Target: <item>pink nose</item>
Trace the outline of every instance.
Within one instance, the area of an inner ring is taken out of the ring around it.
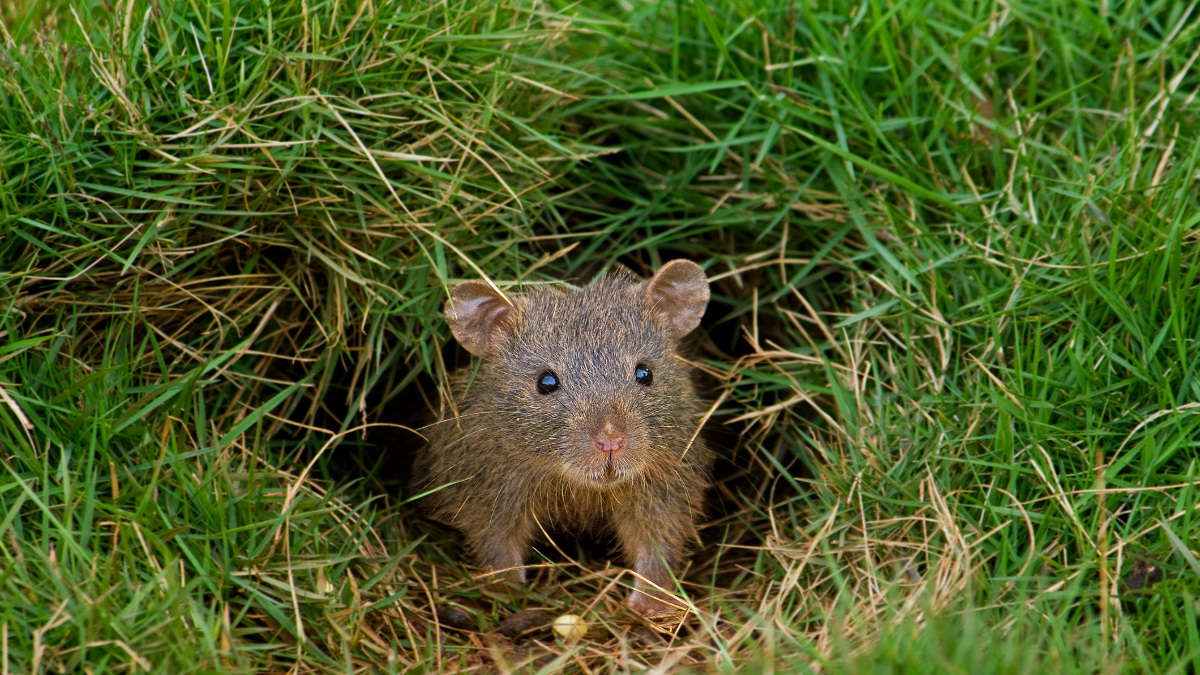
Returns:
[[[612,455],[621,450],[625,443],[626,439],[625,435],[618,430],[610,423],[606,423],[602,429],[594,435],[594,442],[598,450],[607,454]]]

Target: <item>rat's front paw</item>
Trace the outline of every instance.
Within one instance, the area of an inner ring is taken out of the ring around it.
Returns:
[[[653,617],[666,615],[677,614],[686,609],[680,604],[673,604],[640,590],[634,590],[628,601],[629,608],[647,617]],[[659,591],[650,591],[658,595],[664,595]],[[675,599],[675,603],[680,602]]]

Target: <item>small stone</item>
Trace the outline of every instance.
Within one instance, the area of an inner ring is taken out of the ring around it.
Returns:
[[[555,633],[563,640],[567,642],[573,642],[583,638],[586,634],[588,629],[587,625],[580,616],[572,614],[565,614],[556,618],[552,627]]]
[[[460,630],[473,630],[477,628],[475,622],[469,613],[459,608],[450,606],[438,608],[436,615],[438,622],[444,626]]]
[[[1137,560],[1130,571],[1123,580],[1130,592],[1145,592],[1165,578],[1162,568],[1156,565],[1150,560]]]
[[[538,628],[545,627],[551,623],[552,619],[550,614],[542,610],[530,609],[516,612],[510,615],[501,622],[497,630],[500,634],[512,639]]]

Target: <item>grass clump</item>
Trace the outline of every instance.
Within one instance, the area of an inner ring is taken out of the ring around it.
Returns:
[[[0,347],[0,424],[5,656],[20,669],[483,670],[523,663],[575,672],[776,667],[779,671],[1182,672],[1197,668],[1199,368],[1196,57],[1200,36],[1190,5],[1019,3],[669,3],[251,4],[30,5],[5,11],[0,89],[0,278],[6,346]],[[621,612],[623,578],[597,548],[547,549],[530,590],[513,595],[472,578],[451,531],[413,518],[389,462],[418,442],[401,430],[372,446],[413,407],[435,406],[439,382],[456,357],[437,311],[450,282],[485,275],[504,285],[581,280],[617,261],[644,273],[679,255],[704,264],[715,294],[696,353],[712,381],[713,437],[724,458],[700,547],[680,582],[696,608],[661,642]],[[579,614],[594,626],[583,644],[567,645],[540,633],[514,644],[493,637],[495,622],[526,606]],[[482,630],[456,633],[430,620],[452,606]]]

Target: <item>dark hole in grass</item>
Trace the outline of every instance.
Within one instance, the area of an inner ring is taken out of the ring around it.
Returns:
[[[776,444],[778,429],[765,438],[778,464],[763,460],[741,435],[742,423],[727,424],[737,407],[726,403],[706,424],[702,435],[718,455],[699,537],[683,579],[692,594],[711,587],[731,592],[755,582],[745,570],[753,569],[763,538],[759,509],[768,502],[777,505],[793,500],[802,511],[804,498],[778,470],[780,466],[799,484],[813,476],[812,468],[794,454],[795,450]],[[406,523],[407,539],[427,535],[416,554],[453,576],[469,570],[453,569],[465,561],[460,536],[453,527],[427,520],[410,504],[401,504],[415,454],[424,441],[413,432],[393,426],[376,426],[364,434],[356,432],[322,454],[311,476],[342,490],[342,498],[354,504],[372,498],[385,513],[381,523],[392,518]],[[436,420],[439,401],[435,379],[423,371],[402,390],[392,391],[411,366],[403,364],[366,394],[367,419],[346,401],[356,367],[353,355],[337,362],[315,419],[307,421],[308,405],[298,406],[292,420],[331,430],[368,421],[418,430]],[[713,283],[713,302],[686,349],[693,358],[726,364],[755,352],[746,335],[753,313],[736,310],[753,300],[752,288],[766,282],[761,270],[744,275],[740,287],[729,278]],[[611,532],[565,532],[551,529],[552,541],[537,541],[528,563],[550,562],[561,566],[562,571],[532,570],[530,591],[511,598],[516,608],[551,593],[564,576],[603,569],[605,565],[624,566]],[[302,427],[287,427],[281,439],[282,455],[303,467],[326,440],[325,435],[305,433]],[[826,297],[827,290],[841,286],[840,273],[821,270],[816,281],[804,280],[802,291],[817,311],[827,311],[837,301]],[[781,314],[761,308],[757,316],[759,340],[791,345]],[[470,365],[471,356],[452,341],[442,347],[441,358],[450,370]],[[600,259],[555,276],[569,276],[572,284],[586,284],[607,264]],[[702,399],[712,403],[721,395],[721,381],[701,371],[696,381]],[[616,261],[644,276],[652,273],[654,266],[646,255],[624,255]],[[804,424],[818,418],[816,412],[802,405],[793,407],[786,425]],[[289,261],[290,251],[274,246],[261,254],[282,269]],[[688,256],[678,250],[659,250],[661,263]],[[279,366],[294,371],[278,375],[293,381],[303,375],[303,366]],[[786,296],[777,305],[800,311],[800,302]],[[766,393],[762,406],[778,402],[785,393]],[[712,245],[700,238],[701,246]]]

